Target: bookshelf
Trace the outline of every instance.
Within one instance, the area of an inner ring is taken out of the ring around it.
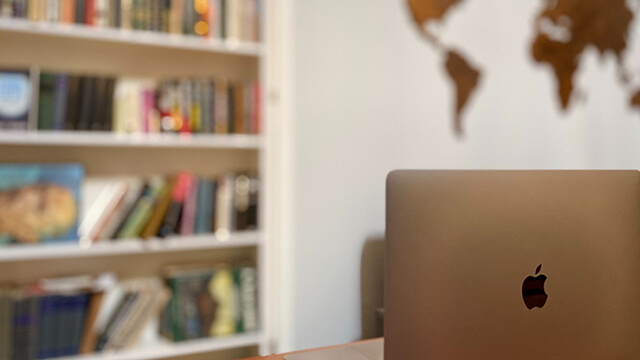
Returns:
[[[101,147],[158,148],[229,149],[259,150],[263,139],[258,135],[243,135],[239,134],[227,135],[203,134],[122,134],[111,132],[67,131],[6,131],[0,133],[0,145],[56,146],[82,146]]]
[[[49,259],[66,259],[82,257],[96,257],[130,255],[136,255],[141,256],[147,254],[214,250],[219,249],[254,247],[259,245],[261,234],[256,231],[241,232],[233,233],[227,238],[221,239],[213,235],[178,236],[164,239],[153,239],[143,240],[139,239],[121,240],[114,242],[103,242],[84,247],[77,243],[38,245],[14,245],[0,251],[0,263]]]
[[[0,131],[0,162],[80,162],[86,165],[87,179],[106,176],[169,174],[185,169],[203,176],[213,177],[236,171],[251,170],[260,173],[260,197],[259,230],[235,232],[224,238],[208,235],[178,236],[165,239],[134,239],[96,244],[85,249],[77,243],[42,245],[22,245],[0,248],[0,282],[9,280],[26,283],[42,277],[64,276],[113,270],[120,280],[159,274],[164,265],[204,262],[231,262],[248,259],[256,263],[259,282],[259,299],[260,331],[172,343],[157,337],[146,341],[136,348],[121,351],[57,358],[64,359],[153,359],[198,356],[210,359],[227,359],[225,351],[237,350],[245,356],[271,353],[273,340],[270,333],[268,299],[272,296],[268,280],[274,277],[269,272],[269,227],[266,212],[275,187],[271,182],[270,153],[276,144],[269,136],[269,119],[265,100],[261,106],[263,130],[260,135],[176,134],[121,134],[110,132],[76,131]],[[268,41],[260,43],[221,40],[194,36],[32,21],[0,17],[0,46],[4,55],[0,58],[0,70],[36,66],[47,71],[160,79],[169,77],[218,76],[240,79],[255,78],[261,82],[264,95],[268,86],[266,73]],[[264,1],[262,28],[263,35],[269,26],[269,1]]]
[[[261,343],[260,335],[256,333],[247,333],[233,336],[202,340],[192,340],[176,344],[165,342],[161,342],[152,346],[144,346],[139,349],[110,353],[105,353],[80,356],[64,357],[54,358],[61,360],[151,360],[161,358],[174,358],[218,351],[246,347],[257,346]]]
[[[258,57],[262,55],[262,46],[256,43],[237,41],[226,41],[209,38],[151,32],[147,31],[89,27],[83,25],[50,23],[46,22],[35,22],[23,19],[3,18],[0,22],[0,32],[10,35],[18,33],[36,37],[62,37],[67,41],[80,40],[88,40],[96,42],[110,42],[149,47],[169,48],[177,51],[186,50],[224,54],[232,56],[241,56]]]

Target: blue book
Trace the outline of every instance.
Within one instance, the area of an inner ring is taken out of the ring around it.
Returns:
[[[31,106],[32,96],[31,92],[30,75],[28,71],[10,71],[0,70],[0,130],[8,129],[17,130],[26,130],[28,126],[29,110]]]
[[[42,297],[40,303],[39,330],[39,338],[37,354],[37,359],[45,359],[58,356],[57,351],[57,336],[59,326],[57,313],[59,310],[59,303],[61,296],[53,295]]]
[[[84,178],[84,169],[82,164],[0,164],[0,245],[12,243],[45,243],[67,241],[77,241],[78,220],[81,184]]]
[[[198,198],[196,208],[195,230],[194,233],[199,234],[203,234],[212,233],[213,213],[215,186],[215,182],[201,178],[198,182]]]
[[[90,298],[90,294],[86,293],[75,295],[74,297],[71,314],[71,329],[69,335],[71,340],[70,342],[69,355],[75,355],[79,354],[82,337],[84,330],[85,318]]]
[[[68,74],[56,74],[55,78],[53,98],[53,109],[52,130],[63,130],[65,127],[65,123],[67,116],[67,108],[69,92],[69,86],[70,78]]]
[[[14,329],[13,360],[30,360],[36,358],[36,350],[38,338],[37,333],[39,323],[38,320],[39,298],[35,297],[26,297],[16,300],[15,306],[14,319],[13,325]]]

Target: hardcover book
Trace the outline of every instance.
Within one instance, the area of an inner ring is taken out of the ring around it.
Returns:
[[[84,169],[81,164],[8,164],[0,165],[0,244],[19,243],[43,243],[65,241],[77,241],[78,213],[81,183],[84,177]]]
[[[31,102],[31,93],[29,72],[25,71],[10,71],[0,70],[0,130],[7,129],[11,129],[26,130],[28,125],[29,110]]]

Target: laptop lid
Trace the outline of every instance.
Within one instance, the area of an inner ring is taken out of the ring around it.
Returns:
[[[394,171],[387,178],[387,275],[385,295],[385,360],[435,359],[640,359],[640,174],[636,171]]]

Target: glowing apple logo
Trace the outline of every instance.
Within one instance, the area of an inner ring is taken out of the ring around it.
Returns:
[[[525,305],[530,310],[536,307],[542,308],[545,304],[548,296],[544,289],[544,284],[547,279],[546,275],[540,275],[535,277],[533,276],[528,276],[524,281],[522,287],[522,294]],[[541,271],[542,263],[537,268],[535,274],[536,276]]]

